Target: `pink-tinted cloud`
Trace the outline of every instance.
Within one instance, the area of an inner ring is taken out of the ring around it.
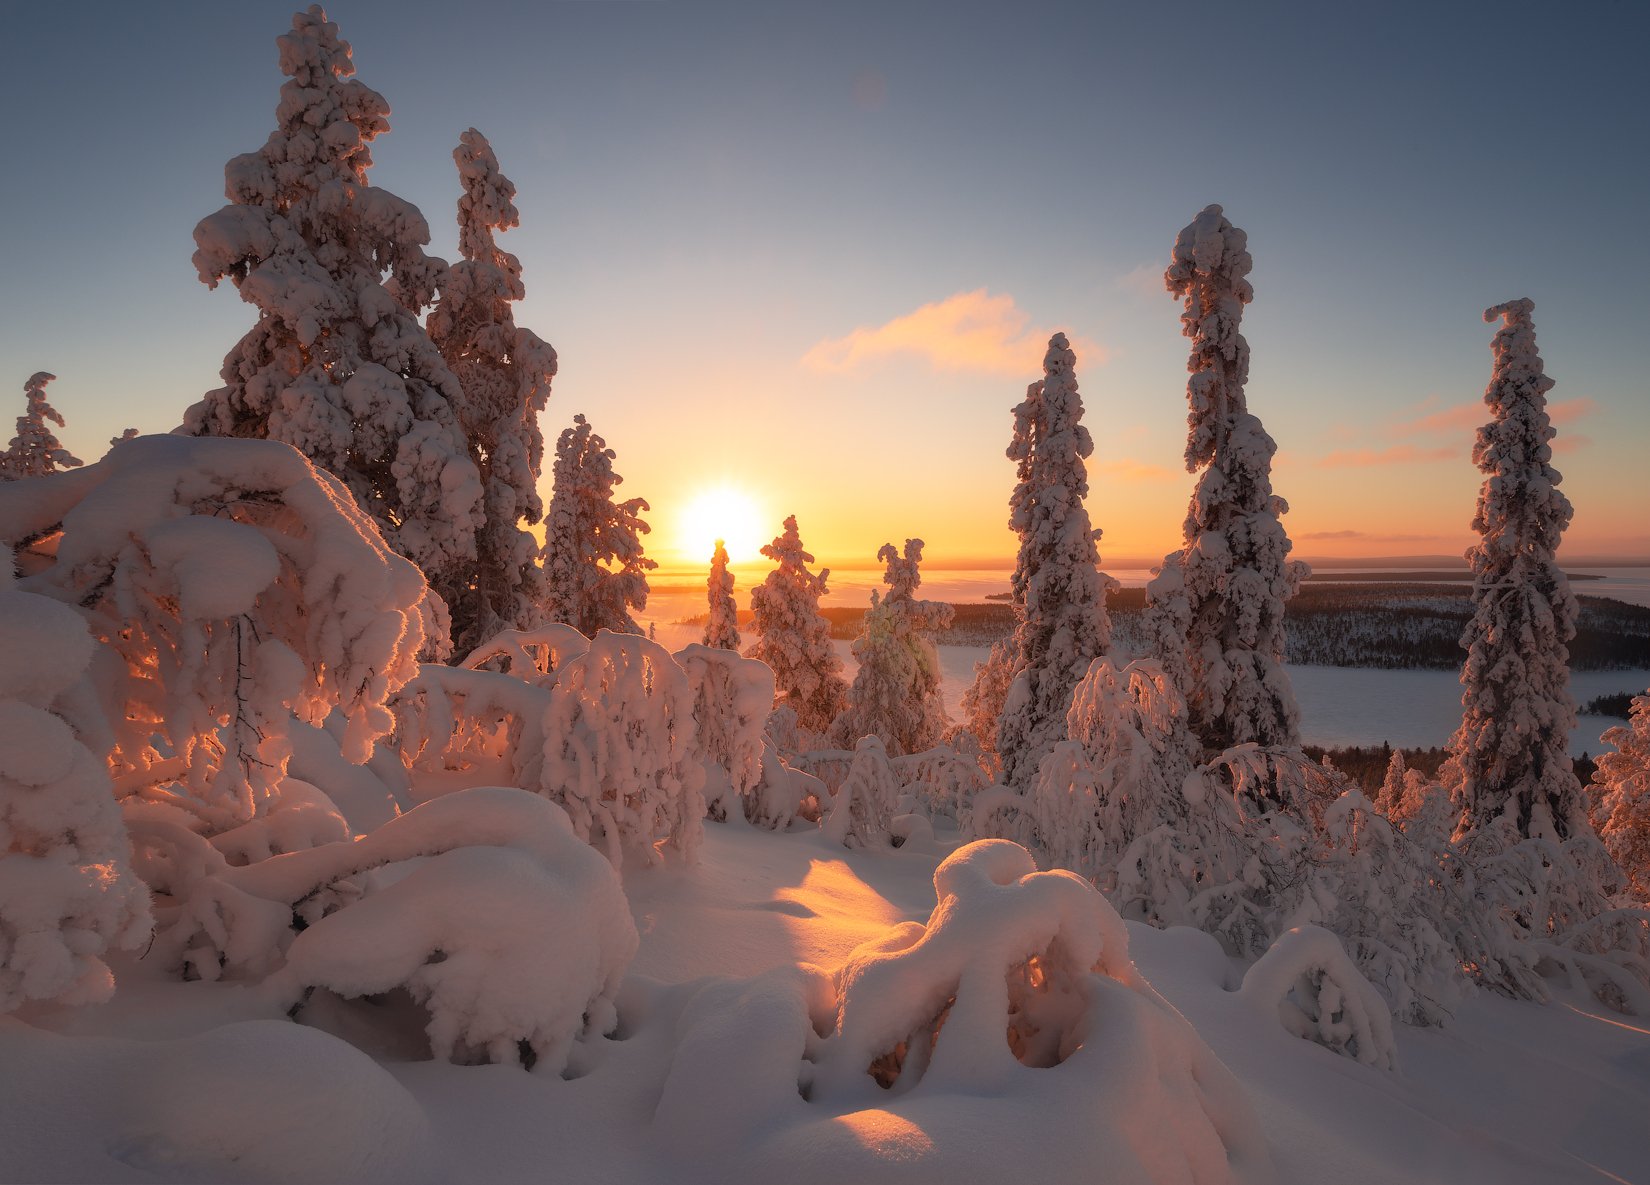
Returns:
[[[1391,437],[1402,439],[1424,436],[1457,435],[1464,434],[1468,436],[1489,419],[1489,410],[1480,400],[1425,413],[1391,425],[1387,430]],[[1578,422],[1596,410],[1596,401],[1584,397],[1548,403],[1548,416],[1556,427]]]
[[[1365,467],[1459,459],[1463,449],[1453,446],[1423,448],[1405,443],[1382,448],[1337,449],[1317,460],[1317,467],[1325,468]]]
[[[1037,376],[1052,328],[1032,327],[1030,316],[1017,307],[1012,296],[979,289],[926,305],[877,327],[861,326],[842,338],[821,340],[804,355],[801,362],[810,369],[828,373],[851,373],[900,355],[921,358],[940,371],[981,371],[1008,376],[1025,376],[1028,382]],[[1077,354],[1079,370],[1103,363],[1107,357],[1103,347],[1075,336],[1071,345]]]

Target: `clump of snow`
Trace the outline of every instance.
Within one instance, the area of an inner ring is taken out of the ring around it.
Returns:
[[[1333,933],[1318,926],[1302,926],[1287,931],[1246,972],[1239,993],[1259,1010],[1273,1010],[1288,1032],[1378,1068],[1396,1069],[1396,1056],[1390,1011],[1381,996],[1359,972]]]
[[[277,982],[289,992],[320,985],[349,998],[405,987],[429,1012],[428,1032],[435,1057],[512,1063],[520,1058],[542,1073],[563,1071],[576,1038],[611,1032],[618,1021],[614,1003],[622,976],[636,950],[638,940],[616,870],[576,835],[562,808],[517,791],[484,788],[438,799],[378,829],[369,842],[406,851],[427,850],[439,834],[430,815],[472,831],[497,816],[491,836],[499,846],[446,846],[402,878],[311,924],[293,939]]]

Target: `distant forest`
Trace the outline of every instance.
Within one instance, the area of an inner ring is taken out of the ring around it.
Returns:
[[[1286,610],[1288,660],[1293,663],[1346,667],[1453,670],[1459,668],[1463,655],[1459,640],[1471,612],[1470,588],[1466,585],[1384,582],[1305,583]],[[1569,646],[1573,670],[1650,669],[1650,609],[1599,596],[1581,595],[1578,634]],[[987,645],[1006,635],[1014,625],[1011,605],[1001,602],[957,604],[954,625],[936,637],[940,644]],[[1144,602],[1143,588],[1112,589],[1108,599],[1117,648],[1136,652],[1142,648],[1139,624]],[[832,607],[821,610],[831,622],[833,638],[850,639],[858,635],[864,608]],[[742,627],[748,625],[749,613],[740,613]]]

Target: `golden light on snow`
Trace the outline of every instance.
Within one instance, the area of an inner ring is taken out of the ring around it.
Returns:
[[[770,541],[777,532],[777,527],[767,523],[755,500],[746,492],[734,486],[725,485],[703,490],[682,506],[677,527],[677,545],[685,557],[696,558],[708,564],[718,539],[723,540],[731,563],[747,563],[759,558],[761,546]]]

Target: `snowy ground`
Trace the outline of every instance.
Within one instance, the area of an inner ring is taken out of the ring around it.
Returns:
[[[765,1070],[782,1086],[798,1073],[797,1051],[763,1047],[765,986],[800,962],[836,967],[855,945],[932,910],[935,851],[848,852],[813,832],[782,835],[711,825],[700,866],[629,870],[625,878],[642,945],[620,1001],[620,1039],[596,1041],[575,1059],[571,1080],[500,1066],[460,1067],[423,1060],[394,1029],[395,1007],[311,1014],[376,1058],[316,1029],[289,1022],[253,989],[148,980],[140,962],[116,967],[122,986],[110,1004],[84,1009],[35,1008],[0,1023],[0,1179],[8,1181],[602,1181],[998,1181],[1004,1157],[1033,1166],[1051,1163],[1051,1151],[1032,1133],[1002,1123],[1009,1101],[941,1096],[815,1117],[798,1094],[770,1105],[755,1123],[748,1108]],[[1203,934],[1129,926],[1136,964],[1238,1077],[1264,1131],[1281,1182],[1553,1183],[1650,1181],[1650,1032],[1571,1001],[1542,1006],[1476,996],[1444,1030],[1399,1029],[1397,1070],[1374,1070],[1287,1035],[1232,992],[1238,973]],[[1058,1084],[1067,1066],[1024,1071]],[[1108,1181],[1106,1162],[1080,1179]]]

